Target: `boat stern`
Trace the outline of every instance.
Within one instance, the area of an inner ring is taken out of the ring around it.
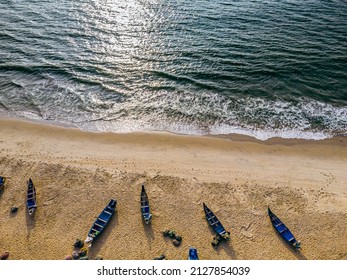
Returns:
[[[146,224],[149,224],[150,223],[152,218],[152,214],[148,213],[144,214],[143,213],[143,218]]]
[[[230,232],[226,232],[222,234],[221,233],[221,238],[222,236],[225,240],[230,241]]]
[[[29,216],[33,216],[35,212],[36,208],[37,207],[32,207],[34,208],[30,208],[28,211]]]
[[[92,243],[92,242],[94,238],[90,236],[87,236],[86,240],[84,241],[87,245],[88,243],[88,247],[91,247]]]
[[[294,249],[299,249],[297,250],[301,249],[301,242],[299,241],[296,242],[292,245],[296,248]]]

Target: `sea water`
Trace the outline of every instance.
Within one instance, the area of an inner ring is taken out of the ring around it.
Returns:
[[[0,0],[0,110],[15,116],[73,125],[85,130],[118,132],[123,133],[135,131],[167,131],[178,133],[199,135],[236,133],[251,135],[263,140],[272,137],[318,139],[347,134],[347,2],[336,0],[309,0],[305,1],[261,0],[195,0],[74,0],[45,1],[31,0]]]

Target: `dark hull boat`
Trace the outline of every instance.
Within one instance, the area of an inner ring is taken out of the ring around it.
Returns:
[[[0,176],[0,190],[1,192],[4,187],[4,185],[6,178],[1,176]]]
[[[36,191],[33,183],[31,178],[30,177],[28,183],[27,181],[28,186],[27,197],[27,205],[28,213],[30,216],[34,214],[37,207],[36,200]]]
[[[271,211],[269,207],[268,208],[268,214],[270,218],[272,224],[277,231],[284,239],[287,242],[292,246],[297,249],[301,248],[300,247],[300,241],[297,241],[293,235],[290,231],[280,219]]]
[[[111,218],[115,211],[116,207],[117,201],[113,199],[111,199],[109,203],[104,209],[93,224],[89,232],[85,241],[87,243],[91,245],[95,238],[99,236],[109,222]]]
[[[192,247],[190,247],[189,250],[188,260],[199,260],[197,252],[197,249]]]
[[[142,185],[141,197],[140,202],[141,206],[141,210],[142,216],[146,224],[149,224],[151,220],[152,216],[150,212],[150,208],[149,204],[148,197],[145,190],[144,185]]]
[[[222,237],[227,240],[230,240],[230,232],[228,232],[226,231],[221,223],[211,210],[203,203],[203,206],[206,218],[208,222],[215,232]]]

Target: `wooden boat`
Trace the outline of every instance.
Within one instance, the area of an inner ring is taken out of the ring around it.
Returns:
[[[145,190],[144,185],[142,185],[141,196],[140,202],[141,206],[141,210],[142,216],[146,224],[149,224],[151,220],[152,216],[150,212],[150,208],[149,204],[148,197]]]
[[[36,200],[36,191],[33,183],[31,178],[30,177],[28,183],[27,181],[28,186],[27,197],[27,205],[28,213],[30,216],[34,214],[37,207]]]
[[[203,203],[203,206],[206,218],[208,222],[215,232],[222,237],[227,240],[230,240],[230,232],[228,232],[226,231],[221,223],[211,210]]]
[[[2,191],[4,187],[4,182],[5,184],[6,178],[1,176],[0,176],[0,191]]]
[[[297,249],[301,248],[300,247],[300,241],[297,241],[293,235],[290,231],[280,219],[271,211],[269,207],[268,208],[268,214],[270,218],[272,224],[277,231],[285,240],[287,242],[292,246]]]
[[[90,247],[95,238],[99,236],[109,222],[114,213],[116,209],[117,200],[111,199],[107,206],[104,209],[95,221],[92,226],[89,232],[85,241],[86,243],[90,244],[89,247]]]
[[[199,260],[197,252],[197,249],[192,247],[190,247],[189,250],[188,260]]]

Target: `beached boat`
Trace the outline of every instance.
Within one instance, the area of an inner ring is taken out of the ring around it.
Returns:
[[[150,212],[150,208],[149,204],[148,197],[145,190],[144,185],[142,185],[141,195],[141,199],[140,203],[141,205],[141,210],[142,216],[146,224],[149,224],[151,220],[152,216]]]
[[[268,214],[270,218],[272,224],[277,231],[284,239],[287,242],[292,246],[297,249],[301,248],[300,247],[300,241],[297,241],[293,235],[290,231],[280,219],[271,211],[269,207],[268,208]]]
[[[1,192],[4,187],[4,185],[6,178],[1,176],[0,176],[0,190]]]
[[[27,181],[28,186],[27,195],[27,206],[29,216],[34,214],[37,207],[36,200],[36,191],[33,183],[31,178],[30,177],[28,183]]]
[[[104,209],[95,221],[92,226],[89,232],[85,241],[87,243],[91,245],[95,238],[100,235],[100,234],[104,229],[109,222],[111,218],[115,211],[116,207],[117,201],[113,199],[111,199],[107,206]]]
[[[230,240],[230,232],[228,232],[226,231],[221,223],[211,210],[203,203],[203,206],[206,218],[208,222],[215,232],[222,237],[227,240]]]
[[[199,260],[197,252],[197,249],[193,247],[190,247],[189,250],[188,260]]]

